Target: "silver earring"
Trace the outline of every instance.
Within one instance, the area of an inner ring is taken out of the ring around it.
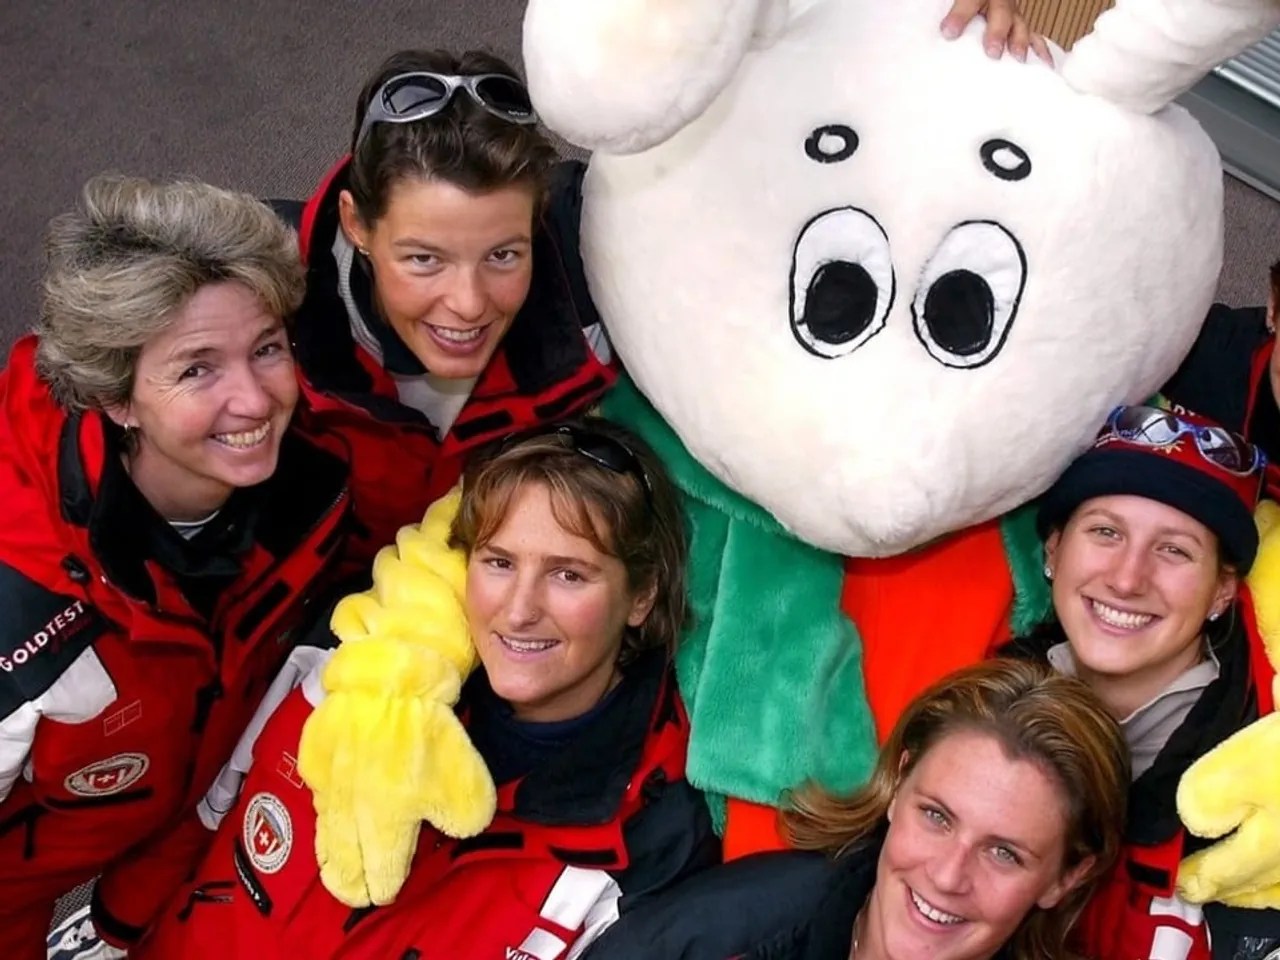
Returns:
[[[370,253],[368,249],[363,247],[356,247],[357,251],[363,256],[368,259]]]
[[[1209,621],[1214,621],[1218,620],[1221,615],[1222,611],[1218,610],[1210,613],[1208,617]]]
[[[1043,569],[1043,573],[1046,580],[1053,581],[1053,572],[1052,568],[1050,564],[1046,563]]]

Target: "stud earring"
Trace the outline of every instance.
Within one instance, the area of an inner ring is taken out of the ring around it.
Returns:
[[[368,258],[370,254],[369,250],[366,248],[358,246],[356,249],[360,254],[366,258]]]
[[[1053,572],[1052,568],[1050,564],[1046,563],[1043,569],[1043,573],[1046,580],[1053,581]]]
[[[1215,610],[1210,613],[1208,617],[1209,621],[1217,621],[1221,615],[1222,611],[1220,610]]]

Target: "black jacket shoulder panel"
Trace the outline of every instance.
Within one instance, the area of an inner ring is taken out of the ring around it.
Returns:
[[[1233,308],[1217,303],[1210,310],[1191,351],[1162,391],[1167,398],[1193,411],[1209,417],[1238,432],[1243,432],[1251,391],[1250,378],[1253,355],[1270,337],[1265,328],[1265,308]]]
[[[662,893],[645,899],[621,914],[620,919],[585,953],[584,960],[720,960],[743,955],[765,943],[789,938],[817,908],[838,868],[820,853],[760,853],[702,872]]]
[[[648,897],[720,863],[721,849],[702,793],[685,780],[659,785],[653,800],[626,822],[623,829],[626,848],[634,854],[626,869],[612,874],[623,894],[619,909],[624,912]]]
[[[83,599],[50,590],[6,564],[0,563],[0,609],[4,610],[3,622],[0,626],[0,717],[7,716],[24,703],[39,699],[76,660],[108,628],[108,622],[96,608]]]

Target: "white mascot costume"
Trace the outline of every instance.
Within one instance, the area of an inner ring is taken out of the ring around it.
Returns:
[[[1280,21],[1275,0],[1121,0],[1057,66],[986,58],[975,35],[948,43],[938,32],[946,0],[531,0],[525,23],[525,57],[534,101],[544,121],[571,141],[594,150],[584,185],[582,247],[592,294],[638,394],[623,387],[605,406],[657,445],[690,499],[694,596],[699,622],[680,658],[681,685],[693,717],[690,780],[728,799],[730,852],[761,846],[758,817],[744,800],[767,804],[805,776],[852,785],[871,763],[871,720],[884,729],[920,688],[1046,613],[1047,596],[1024,509],[1089,442],[1113,406],[1155,393],[1190,348],[1216,288],[1222,245],[1222,173],[1214,144],[1173,98]]]
[[[687,498],[695,624],[678,655],[680,685],[693,721],[688,777],[709,794],[731,855],[771,843],[771,803],[809,776],[841,789],[860,782],[889,723],[922,687],[1045,616],[1049,601],[1028,505],[1088,443],[1112,406],[1156,392],[1191,347],[1215,290],[1222,250],[1222,174],[1215,146],[1173,98],[1280,21],[1280,0],[1121,0],[1057,66],[986,57],[977,25],[951,43],[938,32],[948,0],[531,0],[525,20],[525,57],[535,104],[548,126],[594,152],[583,187],[582,249],[592,293],[630,378],[607,398],[605,410],[643,434],[664,458]],[[412,683],[361,654],[378,635],[394,647],[422,617],[405,616],[385,628],[363,613],[324,678],[331,695],[309,724],[302,748],[320,816],[327,885],[350,902],[386,902],[400,883],[422,817],[455,833],[482,829],[492,790],[441,788],[466,749],[424,745],[418,715],[448,719],[459,676],[475,663],[465,650],[410,660],[433,667]],[[1280,783],[1272,783],[1280,733],[1261,722],[1243,732],[1263,742],[1238,751],[1225,768],[1247,801],[1210,811],[1204,832],[1239,831],[1191,871],[1200,897],[1280,902]],[[386,716],[405,717],[400,745],[382,734]],[[374,600],[395,579],[377,570]]]

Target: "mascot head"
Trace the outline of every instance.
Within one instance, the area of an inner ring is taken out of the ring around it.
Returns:
[[[551,127],[595,151],[584,187],[583,248],[593,295],[631,376],[702,464],[809,543],[852,556],[890,556],[998,515],[1038,495],[1088,442],[1109,409],[1157,390],[1188,350],[1210,303],[1221,263],[1222,193],[1220,161],[1208,137],[1171,98],[1280,19],[1276,0],[1121,0],[1058,66],[990,60],[981,49],[979,24],[954,43],[938,33],[948,0],[531,0],[525,23],[525,56],[535,101]]]

